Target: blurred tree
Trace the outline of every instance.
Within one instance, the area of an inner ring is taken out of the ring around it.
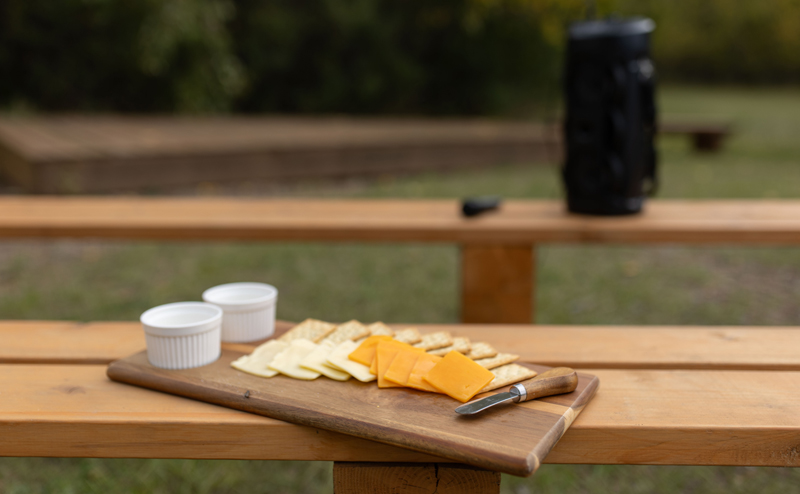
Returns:
[[[618,11],[625,14],[647,15],[656,21],[657,28],[654,34],[654,58],[662,78],[695,82],[781,83],[800,82],[800,0],[617,0]]]
[[[183,111],[227,110],[243,87],[243,70],[232,52],[225,23],[233,13],[232,5],[224,0],[4,0],[0,5],[0,98],[0,104],[52,110]]]
[[[144,18],[139,34],[140,66],[148,76],[164,81],[170,89],[171,104],[177,111],[220,111],[229,109],[245,85],[245,69],[234,55],[231,40],[225,23],[233,17],[235,12],[233,5],[226,0],[170,0],[155,2],[150,14]]]
[[[240,101],[239,109],[253,111],[464,114],[489,114],[513,112],[536,98],[545,84],[552,84],[557,79],[561,30],[566,18],[576,18],[584,9],[584,1],[478,0],[269,0],[238,0],[238,12],[231,29],[240,58],[248,68],[251,84]]]
[[[270,0],[0,0],[0,107],[8,109],[149,112],[319,112],[458,115],[513,114],[528,115],[536,104],[557,98],[565,27],[570,21],[583,18],[587,5],[594,5],[598,14],[645,15],[655,18],[654,55],[662,80],[725,82],[797,82],[800,77],[800,0],[596,0]]]

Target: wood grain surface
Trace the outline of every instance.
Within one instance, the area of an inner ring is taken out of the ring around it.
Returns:
[[[347,461],[441,462],[445,459],[313,427],[306,427],[111,381],[105,376],[106,365],[38,365],[16,364],[0,366],[0,456],[20,456],[259,459]],[[633,370],[587,370],[601,379],[602,387],[545,460],[549,463],[777,466],[800,466],[797,450],[800,438],[800,396],[790,391],[800,388],[800,372],[767,371]],[[514,406],[543,406],[535,401]]]
[[[457,200],[321,200],[222,198],[70,197],[35,197],[8,196],[0,198],[0,237],[93,237],[114,238],[255,240],[432,242],[520,245],[554,242],[561,243],[668,243],[776,245],[795,245],[800,243],[800,200],[649,200],[642,214],[622,217],[595,217],[567,214],[562,201],[505,201],[499,211],[473,218],[462,218]]]
[[[494,408],[475,416],[460,416],[453,411],[459,403],[446,396],[404,388],[380,389],[372,383],[362,383],[354,380],[339,382],[326,379],[300,381],[282,376],[266,379],[243,373],[231,368],[229,363],[242,355],[238,352],[224,351],[219,360],[206,366],[176,371],[160,369],[150,365],[144,352],[109,364],[107,374],[113,380],[166,392],[290,422],[346,434],[442,457],[481,468],[523,476],[532,474],[596,392],[599,382],[594,376],[580,372],[578,386],[572,393],[542,398],[525,404]],[[541,372],[549,368],[526,364]]]
[[[461,321],[465,323],[530,324],[534,313],[534,286],[535,272],[534,251],[531,246],[465,245],[461,247]]]
[[[449,331],[452,335],[469,337],[473,341],[491,341],[500,351],[519,354],[522,361],[550,366],[567,366],[575,368],[643,369],[772,370],[800,370],[800,327],[757,327],[628,326],[478,325],[414,325],[423,332]],[[38,363],[105,364],[143,350],[145,346],[143,331],[139,322],[106,322],[80,323],[49,321],[0,321],[0,363]],[[288,329],[293,323],[277,321],[276,335]],[[248,352],[255,346],[226,344],[227,348]]]
[[[335,462],[333,469],[334,494],[351,494],[355,493],[372,494],[394,494],[400,492],[406,492],[416,494],[498,494],[500,490],[501,473],[464,466],[443,463],[437,464],[390,463]]]
[[[87,364],[104,364],[140,351],[146,347],[143,329],[139,322],[103,322],[83,323],[60,321],[0,321],[0,363]],[[252,351],[253,345],[246,345],[223,343],[226,348],[247,352]],[[280,334],[290,328],[294,323],[276,321],[276,334]]]

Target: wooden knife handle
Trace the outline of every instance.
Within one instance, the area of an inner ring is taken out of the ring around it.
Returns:
[[[537,398],[559,394],[571,392],[576,389],[578,382],[578,378],[576,373],[573,369],[565,367],[558,367],[547,371],[530,380],[517,384],[513,386],[520,395],[520,402],[531,400]]]

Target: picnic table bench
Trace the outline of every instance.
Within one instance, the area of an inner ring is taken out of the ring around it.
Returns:
[[[500,121],[485,119],[452,119],[321,116],[194,116],[45,115],[41,116],[0,116],[0,173],[5,179],[29,192],[50,194],[67,193],[95,193],[192,186],[205,183],[235,183],[244,181],[283,182],[324,178],[373,177],[515,163],[548,162],[557,144],[547,126],[536,122]]]
[[[463,218],[456,200],[323,200],[293,199],[138,197],[54,197],[0,196],[0,238],[81,238],[199,240],[452,243],[461,246],[461,321],[468,323],[531,323],[534,310],[537,245],[555,243],[608,244],[673,244],[800,245],[800,200],[650,200],[641,215],[621,217],[596,217],[567,214],[562,201],[534,200],[504,202],[499,211],[472,218]]]
[[[476,325],[420,325],[425,332],[443,329],[478,340],[488,339],[500,350],[519,353],[522,361],[548,365],[569,365],[600,377],[600,389],[546,459],[548,463],[599,464],[800,466],[800,396],[794,391],[800,388],[800,327],[667,327]],[[141,351],[146,346],[139,322],[110,322],[0,321],[0,450],[0,456],[29,457],[172,458],[334,461],[335,492],[433,492],[438,481],[439,492],[498,493],[500,474],[452,464],[440,458],[332,432],[297,425],[111,381],[105,373],[108,362]],[[246,352],[252,345],[227,345]],[[290,325],[278,323],[278,334]]]
[[[669,121],[658,123],[658,132],[661,134],[674,135],[687,135],[690,137],[693,147],[696,151],[707,152],[718,151],[722,146],[723,140],[731,134],[731,125],[724,123],[705,123]]]

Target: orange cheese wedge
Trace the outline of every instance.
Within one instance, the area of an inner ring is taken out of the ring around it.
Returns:
[[[348,357],[349,359],[367,366],[370,366],[374,359],[377,345],[381,341],[392,340],[391,336],[385,335],[376,335],[366,338]]]
[[[423,378],[434,366],[442,360],[442,357],[424,353],[417,360],[406,382],[405,386],[424,391],[435,392],[439,393],[439,390],[432,386],[426,381]]]
[[[385,379],[385,374],[397,354],[403,351],[411,351],[424,354],[423,350],[414,348],[410,345],[393,340],[388,341],[380,341],[376,348],[376,371],[378,386],[380,388],[400,387],[401,385],[392,382]]]
[[[469,358],[454,350],[450,352],[422,378],[443,393],[462,402],[467,402],[494,378],[494,374]]]
[[[422,357],[422,353],[409,350],[400,350],[396,355],[392,362],[384,374],[384,379],[402,386],[407,386],[407,382],[410,374],[417,360]]]

